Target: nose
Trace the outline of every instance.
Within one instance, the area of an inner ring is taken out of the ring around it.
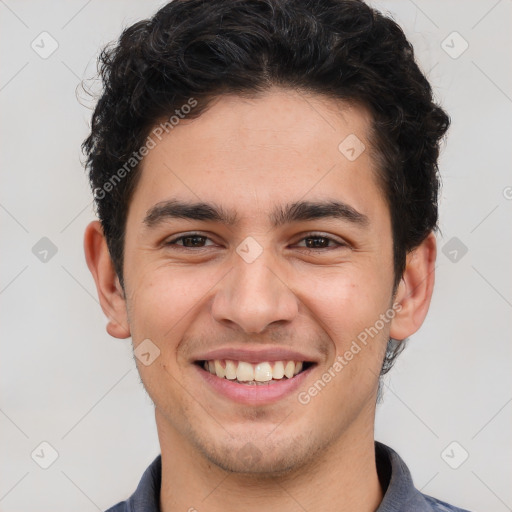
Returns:
[[[269,325],[280,322],[291,322],[298,314],[298,299],[278,271],[274,260],[264,252],[252,263],[248,263],[239,257],[235,257],[234,267],[221,282],[212,304],[212,315],[215,320],[231,327],[235,326],[247,333],[262,333]]]

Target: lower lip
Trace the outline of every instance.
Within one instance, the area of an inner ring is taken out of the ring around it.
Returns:
[[[248,405],[261,405],[274,403],[293,393],[305,380],[316,365],[315,364],[300,373],[291,379],[283,379],[268,385],[247,385],[238,383],[224,378],[220,378],[214,375],[195,364],[195,367],[203,379],[218,393],[236,402]]]

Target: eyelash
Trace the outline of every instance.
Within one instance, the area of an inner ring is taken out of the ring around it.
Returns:
[[[321,234],[312,232],[308,234],[299,240],[299,242],[309,239],[319,238],[327,240],[336,244],[336,247],[302,247],[302,249],[322,251],[328,250],[332,250],[338,248],[346,247],[350,246],[346,243],[341,242],[331,237]],[[163,245],[168,246],[172,246],[179,247],[180,250],[193,250],[198,251],[207,248],[205,247],[189,247],[177,245],[176,242],[187,238],[200,237],[209,240],[210,238],[200,233],[193,232],[185,235],[181,235],[168,241]]]

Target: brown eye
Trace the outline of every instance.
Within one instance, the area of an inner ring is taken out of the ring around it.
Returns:
[[[183,235],[175,238],[165,243],[166,246],[176,246],[182,248],[203,248],[208,247],[205,243],[209,238],[203,235],[196,233],[190,233],[192,234]]]
[[[310,249],[333,249],[339,247],[346,247],[346,244],[331,237],[319,234],[309,234],[309,235],[301,239],[300,242],[305,241],[305,248]]]

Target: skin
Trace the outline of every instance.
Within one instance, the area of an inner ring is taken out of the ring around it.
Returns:
[[[374,423],[379,374],[388,337],[403,340],[418,330],[427,314],[433,289],[436,242],[433,234],[407,256],[407,266],[394,298],[391,215],[376,177],[368,137],[371,115],[362,107],[316,95],[276,88],[251,99],[230,95],[221,96],[199,118],[181,121],[143,160],[142,174],[130,204],[126,228],[124,271],[125,290],[118,283],[99,222],[89,224],[84,238],[87,263],[95,279],[102,308],[109,319],[107,331],[116,338],[132,337],[134,348],[148,337],[162,351],[149,367],[137,362],[141,378],[154,404],[162,457],[161,510],[167,512],[192,509],[225,512],[242,508],[247,511],[375,511],[384,496],[376,470],[374,447]],[[307,390],[350,346],[353,340],[396,302],[402,306],[391,321],[306,406],[298,402],[296,392],[272,405],[240,405],[219,395],[199,379],[191,358],[201,351],[230,346],[245,347],[282,346],[312,354],[319,362],[300,390]],[[342,200],[369,218],[368,226],[360,227],[342,219],[319,219],[272,228],[267,214],[277,205],[300,200],[334,199]],[[214,202],[238,213],[241,223],[234,228],[215,222],[169,219],[150,229],[142,221],[151,207],[172,197],[184,200]],[[337,147],[350,134],[356,134],[367,148],[355,161],[349,161]],[[202,250],[163,244],[167,241],[197,230],[207,237]],[[250,235],[262,246],[262,254],[250,265],[236,253],[237,246]],[[307,249],[304,239],[312,231],[347,244],[339,247],[331,241],[327,249]],[[239,453],[249,441],[258,451],[259,459],[249,467]]]

